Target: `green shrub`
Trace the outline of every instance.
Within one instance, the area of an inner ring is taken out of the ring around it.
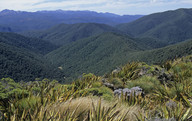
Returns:
[[[128,88],[131,88],[137,86],[141,87],[144,91],[145,93],[149,93],[156,88],[158,88],[158,87],[160,84],[159,79],[158,81],[156,77],[146,76],[144,76],[136,80],[128,82],[127,84]]]
[[[27,97],[29,94],[30,93],[26,90],[21,89],[17,88],[15,89],[14,89],[9,92],[8,93],[8,98],[18,98],[19,99]]]
[[[31,96],[33,97],[24,98],[18,101],[15,105],[20,112],[21,110],[21,112],[25,110],[29,110],[29,109],[33,111],[35,108],[39,108],[35,106],[38,106],[36,105],[39,101],[40,103],[40,97],[35,96]]]
[[[102,83],[98,81],[96,83],[95,81],[92,85],[93,88],[98,88],[102,86]]]
[[[113,84],[115,88],[123,88],[124,86],[123,81],[122,83],[121,79],[117,78],[113,78],[108,81],[112,84]]]
[[[85,93],[86,91],[86,95],[90,95],[97,96],[101,97],[107,100],[111,100],[113,97],[113,91],[110,89],[106,87],[103,86],[99,88],[91,88],[83,90],[80,91],[80,93],[81,95]]]
[[[33,87],[32,90],[33,95],[37,95],[41,92],[41,88],[39,87]]]

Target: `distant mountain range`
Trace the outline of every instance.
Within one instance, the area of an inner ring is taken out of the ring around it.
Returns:
[[[9,27],[15,32],[25,31],[32,30],[37,30],[46,29],[61,23],[69,24],[80,23],[101,23],[111,25],[116,25],[121,23],[125,23],[133,21],[143,16],[144,15],[124,15],[122,16],[110,13],[99,13],[92,11],[65,11],[61,10],[51,11],[42,11],[32,12],[18,11],[8,10],[4,10],[0,12],[0,25],[4,25],[5,27]]]
[[[140,18],[132,22],[116,25],[117,23],[112,24],[116,26],[110,26],[113,17],[120,18],[121,16],[108,13],[99,13],[87,11],[42,11],[33,13],[5,10],[0,13],[0,17],[7,18],[7,23],[12,23],[8,25],[0,22],[0,30],[7,32],[0,33],[0,40],[1,50],[0,57],[1,76],[12,77],[17,80],[34,80],[35,77],[42,78],[48,77],[49,78],[56,78],[64,82],[67,80],[71,80],[77,77],[83,73],[87,73],[91,72],[96,74],[101,75],[112,70],[118,66],[120,66],[132,61],[142,61],[151,64],[162,63],[169,59],[174,59],[174,58],[192,54],[192,9],[178,9],[178,10],[152,14]],[[66,23],[58,17],[54,18],[50,17],[50,15],[60,16],[65,15],[69,17],[64,20],[68,21]],[[97,22],[92,24],[95,20],[90,22],[89,18],[97,16],[100,16]],[[76,16],[75,22],[70,18],[72,15]],[[110,21],[106,21],[106,16],[111,17]],[[82,17],[90,15],[87,19]],[[50,19],[47,20],[43,18],[49,17]],[[24,72],[19,73],[20,69]],[[16,23],[21,20],[23,22]],[[60,24],[61,21],[65,23]],[[13,33],[15,30],[17,34]],[[15,18],[15,24],[13,21]]]

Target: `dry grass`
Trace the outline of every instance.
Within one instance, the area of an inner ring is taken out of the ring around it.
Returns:
[[[56,112],[60,112],[60,114],[64,113],[67,109],[70,112],[74,112],[72,111],[76,110],[76,116],[80,116],[80,119],[86,118],[85,117],[89,111],[90,110],[94,107],[92,107],[92,101],[93,103],[96,107],[100,99],[97,97],[81,97],[79,98],[78,98],[66,101],[66,102],[59,103],[55,103],[49,110],[55,110]],[[129,121],[136,121],[135,113],[136,115],[137,113],[142,110],[138,107],[140,106],[129,106],[124,103],[121,103],[117,101],[109,102],[105,100],[102,100],[101,107],[103,107],[107,108],[112,106],[118,102],[118,104],[115,109],[115,111],[120,111],[119,115],[117,117],[121,115],[123,115],[127,113],[126,118]]]

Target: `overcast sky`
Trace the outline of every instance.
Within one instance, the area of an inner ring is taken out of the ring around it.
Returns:
[[[134,15],[135,14],[147,14],[169,10],[172,10],[180,8],[192,8],[192,0],[0,0],[0,11],[4,9],[18,10],[25,11],[29,11],[50,10],[55,10],[59,9],[66,10],[88,10],[100,12],[107,12],[119,14],[121,15],[126,14]]]

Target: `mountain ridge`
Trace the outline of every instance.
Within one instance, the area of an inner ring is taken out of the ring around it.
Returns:
[[[49,28],[58,24],[64,23],[68,24],[83,23],[101,23],[111,25],[115,25],[121,23],[126,23],[137,19],[143,16],[141,15],[126,15],[122,16],[114,14],[108,13],[99,13],[91,11],[45,11],[30,12],[22,11],[5,10],[0,12],[0,20],[1,18],[0,24],[7,26],[8,26],[15,32],[27,31],[34,30],[41,30]]]
[[[151,37],[159,39],[168,43],[168,44],[172,44],[183,41],[187,39],[191,39],[192,37],[192,33],[189,31],[192,31],[192,21],[191,23],[192,15],[192,9],[179,9],[172,11],[168,11],[159,13],[155,13],[150,15],[145,16],[133,22],[125,24],[121,24],[117,26],[117,28],[134,36],[135,37]]]
[[[123,33],[115,28],[105,24],[93,23],[79,23],[75,24],[60,24],[56,26],[50,28],[46,30],[40,31],[37,32],[37,31],[26,32],[20,33],[25,36],[38,38],[49,41],[50,42],[53,44],[58,45],[64,45],[75,41],[81,39],[92,36],[98,35],[104,32],[110,32]]]

